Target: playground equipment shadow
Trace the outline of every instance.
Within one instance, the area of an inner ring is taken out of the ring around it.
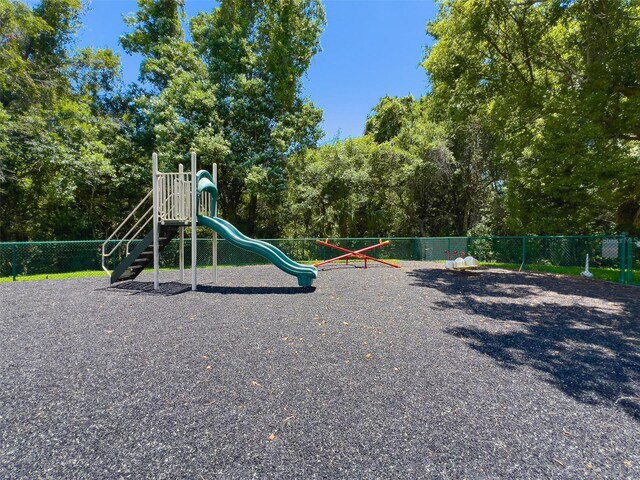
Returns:
[[[640,302],[636,288],[576,278],[491,269],[468,273],[447,271],[438,263],[402,262],[403,268],[328,269],[319,275],[314,293],[295,288],[295,279],[268,265],[222,269],[217,287],[209,286],[211,271],[199,276],[204,286],[194,293],[168,271],[160,294],[152,293],[150,273],[125,288],[104,289],[105,279],[92,278],[0,284],[0,478],[180,478],[231,479],[262,478],[401,479],[436,478],[640,478],[639,419],[640,375]]]
[[[260,287],[242,286],[237,287],[231,286],[198,285],[197,292],[224,294],[257,295],[270,295],[274,294],[295,295],[313,293],[316,287],[275,287],[264,286]],[[165,295],[171,296],[191,292],[191,285],[186,283],[173,281],[169,282],[161,283],[158,291],[155,291],[153,282],[143,281],[131,281],[127,282],[117,283],[109,287],[112,291],[125,291],[134,294],[142,294]]]

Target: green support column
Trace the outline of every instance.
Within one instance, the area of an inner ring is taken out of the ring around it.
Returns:
[[[634,284],[634,274],[633,251],[633,239],[628,237],[627,242],[627,260],[626,265],[627,275],[626,284]]]
[[[627,242],[626,233],[623,233],[619,239],[619,260],[620,266],[619,283],[625,284],[626,272],[626,252]]]
[[[524,236],[522,238],[522,258],[521,269],[524,270],[525,268],[526,258],[526,254],[527,238],[528,237]]]
[[[17,247],[16,243],[12,243],[12,273],[13,281],[16,281],[17,273]]]

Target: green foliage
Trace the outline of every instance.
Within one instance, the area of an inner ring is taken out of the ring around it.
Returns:
[[[192,46],[184,38],[184,33],[181,22],[185,19],[184,6],[184,0],[138,0],[138,11],[124,20],[133,30],[122,36],[120,40],[123,47],[128,53],[140,53],[144,57],[141,67],[141,80],[150,83],[160,91],[166,87],[173,76],[185,72],[196,72],[199,65]]]
[[[437,158],[438,147],[435,141],[428,146],[429,152],[421,157],[391,142],[377,144],[370,135],[359,139],[350,140],[312,150],[296,157],[291,166],[293,180],[290,192],[291,215],[288,230],[291,235],[313,236],[366,237],[402,235],[423,235],[440,228],[429,215],[431,210],[420,208],[439,201],[430,189],[437,182],[431,174],[435,168],[428,153]]]
[[[293,181],[290,190],[291,215],[287,231],[290,235],[359,237],[392,236],[429,236],[462,235],[485,218],[485,223],[500,214],[496,209],[487,207],[498,194],[500,167],[495,160],[493,138],[482,120],[474,116],[459,122],[438,120],[434,114],[434,99],[429,95],[416,102],[410,97],[398,99],[384,96],[367,122],[367,135],[358,139],[335,143],[296,157],[291,164]]]
[[[120,77],[120,59],[111,49],[102,49],[94,50],[90,48],[85,48],[77,52],[69,66],[69,74],[74,84],[77,93],[84,97],[89,97],[94,103],[96,107],[103,101],[108,101],[109,94],[113,93]]]
[[[250,234],[279,235],[281,226],[276,212],[281,206],[288,182],[286,165],[289,155],[315,145],[321,134],[318,126],[321,119],[321,112],[309,101],[301,97],[301,79],[313,56],[319,49],[319,36],[324,25],[324,12],[320,3],[314,0],[266,0],[262,1],[224,0],[213,12],[200,14],[192,20],[191,27],[196,49],[206,66],[209,81],[217,98],[217,119],[229,153],[223,157],[210,157],[210,161],[218,161],[221,174],[221,189],[220,206],[223,214],[246,229]]]
[[[381,143],[388,141],[397,136],[404,125],[411,120],[412,110],[411,110],[414,100],[412,96],[408,96],[400,98],[385,96],[379,102],[367,119],[365,127],[365,135],[372,135],[376,142]]]
[[[120,39],[126,51],[140,53],[144,56],[140,79],[154,88],[136,98],[139,140],[149,154],[156,149],[161,153],[162,168],[175,169],[178,162],[186,158],[190,150],[196,150],[203,164],[218,162],[220,171],[221,195],[219,202],[222,214],[252,234],[277,235],[281,227],[276,211],[281,208],[288,180],[286,164],[290,154],[315,145],[321,134],[319,128],[322,113],[301,96],[301,77],[308,68],[311,58],[319,49],[319,36],[325,21],[321,4],[313,0],[279,0],[251,1],[225,0],[211,12],[202,12],[190,21],[193,43],[185,41],[181,25],[184,15],[184,1],[139,0],[139,9],[127,22],[133,29]]]
[[[42,0],[32,8],[18,0],[0,0],[0,239],[103,238],[150,186],[149,154],[160,151],[161,169],[174,170],[195,149],[203,165],[217,161],[221,173],[220,213],[251,235],[275,237],[283,235],[360,237],[530,233],[555,234],[640,231],[640,6],[636,0],[517,1],[505,0],[442,0],[437,18],[428,24],[427,31],[436,40],[423,61],[433,90],[421,98],[383,96],[367,118],[363,137],[318,147],[322,112],[302,94],[301,80],[320,47],[319,38],[326,22],[320,0],[221,0],[213,11],[200,13],[190,21],[191,40],[186,40],[184,0],[138,0],[138,10],[126,20],[129,30],[120,38],[125,51],[143,55],[139,84],[122,87],[119,58],[111,49],[74,48],[83,7],[81,0]]]
[[[301,96],[301,78],[319,47],[319,36],[324,24],[324,12],[320,3],[313,0],[224,1],[210,13],[203,13],[191,21],[193,42],[186,41],[182,25],[185,18],[183,0],[139,0],[139,10],[126,20],[131,29],[120,38],[125,51],[143,55],[140,76],[142,83],[121,91],[119,58],[109,49],[73,49],[82,9],[81,0],[43,0],[32,9],[19,0],[0,0],[0,185],[0,239],[102,237],[140,197],[150,179],[148,157],[153,150],[161,151],[162,169],[173,169],[195,149],[203,163],[218,161],[221,171],[222,211],[253,233],[279,234],[288,179],[286,166],[289,155],[315,145],[320,136],[321,112]]]
[[[332,146],[325,146],[293,157],[291,167],[293,181],[291,185],[290,200],[292,207],[292,214],[289,228],[294,235],[327,237],[332,236],[356,236],[363,219],[357,217],[359,202],[365,202],[366,176],[364,169],[374,147],[373,141],[365,139],[351,140]]]
[[[117,145],[131,151],[130,145],[123,145],[117,110],[111,102],[119,72],[119,58],[110,51],[85,49],[74,53],[71,48],[82,7],[79,0],[44,0],[32,9],[17,1],[2,0],[0,14],[4,28],[0,43],[0,70],[9,74],[0,76],[0,159],[0,240],[13,239],[99,237],[110,223],[107,204],[120,213],[121,201],[106,200],[113,185],[124,180],[115,178],[119,169]],[[129,189],[137,189],[135,177],[126,179]]]
[[[640,68],[640,6],[634,1],[597,0],[532,2],[449,0],[442,2],[438,18],[428,26],[428,32],[438,41],[428,54],[424,64],[433,85],[434,96],[444,116],[457,122],[470,116],[483,118],[495,140],[498,160],[506,169],[503,179],[506,190],[506,227],[513,232],[556,233],[610,232],[615,229],[616,209],[639,199],[638,179],[640,164],[634,145],[640,138],[638,72]]]

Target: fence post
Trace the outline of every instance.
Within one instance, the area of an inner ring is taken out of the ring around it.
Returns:
[[[620,266],[619,283],[624,284],[626,277],[626,267],[625,263],[626,261],[626,249],[627,245],[626,236],[626,232],[623,232],[619,238],[619,260]]]
[[[14,242],[12,245],[12,275],[14,283],[16,281],[17,273],[17,244]]]
[[[521,265],[520,270],[524,270],[526,261],[526,253],[527,241],[527,237],[523,235],[522,240],[522,261]]]
[[[626,280],[627,284],[634,284],[634,274],[633,251],[633,238],[627,238],[627,268],[626,266],[627,273],[627,278]]]

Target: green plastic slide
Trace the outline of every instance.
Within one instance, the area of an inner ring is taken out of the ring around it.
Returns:
[[[297,277],[299,286],[304,287],[310,287],[314,279],[317,278],[317,269],[310,265],[303,265],[293,261],[289,258],[280,250],[274,246],[264,241],[252,239],[246,236],[230,223],[219,217],[213,217],[198,215],[198,223],[203,226],[210,228],[232,244],[248,251],[262,256],[286,273]]]

